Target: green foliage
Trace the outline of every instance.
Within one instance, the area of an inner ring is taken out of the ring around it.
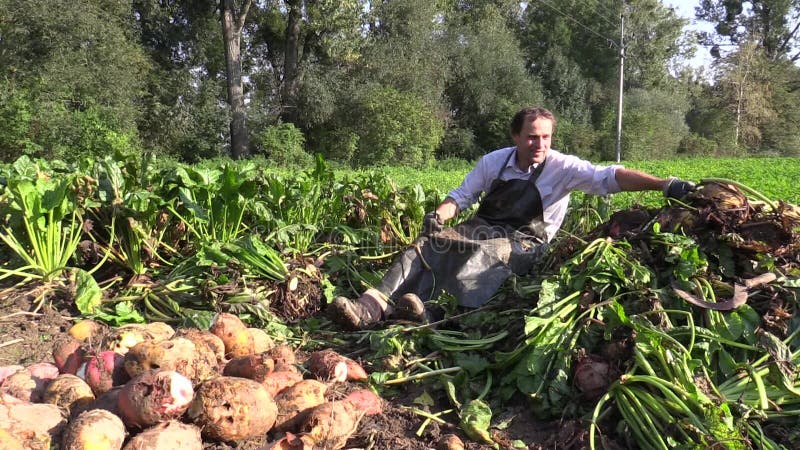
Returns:
[[[459,158],[467,160],[475,160],[485,152],[477,145],[474,134],[471,130],[462,128],[448,128],[445,133],[439,149],[436,155],[438,159],[455,158]]]
[[[412,94],[398,91],[393,88],[374,86],[358,93],[354,103],[349,128],[358,138],[358,148],[352,158],[352,163],[359,166],[399,164],[420,167],[433,159],[434,152],[440,143],[444,133],[443,123],[423,101]]]
[[[31,102],[29,94],[26,90],[17,88],[13,82],[6,79],[0,81],[0,161],[10,161],[17,158],[21,154],[31,155],[41,150],[40,146],[31,140],[31,126],[34,120]]]
[[[712,157],[718,154],[718,146],[717,142],[692,133],[688,135],[684,136],[679,145],[677,151],[678,155],[692,157]]]
[[[528,74],[524,62],[524,55],[514,31],[507,24],[506,19],[497,7],[488,5],[456,15],[448,21],[451,29],[447,44],[451,49],[452,55],[450,64],[453,78],[447,89],[457,127],[472,130],[480,153],[464,156],[473,157],[509,143],[509,123],[512,116],[521,108],[541,103],[543,96],[537,79]]]
[[[263,131],[256,135],[255,143],[261,152],[265,153],[268,158],[275,164],[281,167],[308,167],[314,158],[304,150],[305,140],[302,131],[298,129],[295,125],[288,123],[282,123],[277,125],[268,127]]]
[[[679,92],[634,89],[627,94],[623,119],[622,157],[626,160],[636,160],[670,158],[675,154],[681,141],[688,133],[688,128],[685,123],[684,115],[688,108],[688,102],[682,99]]]
[[[133,146],[137,139],[136,124],[140,116],[138,102],[142,95],[149,62],[134,40],[130,20],[130,2],[81,2],[59,1],[46,3],[24,0],[2,0],[0,8],[6,14],[2,23],[0,50],[4,56],[0,62],[0,72],[14,74],[15,84],[21,92],[27,92],[32,117],[27,138],[34,144],[25,146],[37,155],[67,158],[82,152],[92,153],[106,151],[109,147]]]
[[[14,275],[27,278],[37,278],[47,281],[59,277],[66,268],[76,250],[81,237],[83,206],[78,199],[84,180],[79,179],[76,174],[64,175],[57,180],[39,175],[39,168],[26,157],[21,157],[14,165],[15,172],[11,178],[6,181],[7,185],[5,191],[7,199],[0,212],[6,219],[6,223],[0,230],[0,239],[25,265],[14,270],[0,269],[0,279]]]

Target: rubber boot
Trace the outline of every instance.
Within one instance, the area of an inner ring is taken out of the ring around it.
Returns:
[[[417,295],[413,293],[406,293],[397,300],[395,304],[394,313],[392,317],[396,319],[412,321],[422,323],[428,322],[425,305]]]
[[[371,327],[379,323],[386,317],[391,314],[391,308],[387,302],[385,297],[381,292],[374,289],[368,289],[357,300],[351,300],[345,297],[336,297],[329,307],[331,319],[347,329],[354,330],[358,330]]]

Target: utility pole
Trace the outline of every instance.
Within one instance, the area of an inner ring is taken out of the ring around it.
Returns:
[[[616,158],[617,163],[621,161],[621,150],[622,128],[623,98],[624,74],[625,45],[624,42],[624,22],[625,6],[623,1],[623,9],[620,15],[620,29],[619,52],[620,59],[619,70],[619,88],[618,97],[617,120]]]

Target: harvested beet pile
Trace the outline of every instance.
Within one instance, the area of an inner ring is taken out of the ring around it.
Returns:
[[[531,399],[531,412],[542,419],[577,419],[587,425],[575,433],[596,447],[651,448],[689,447],[764,448],[799,448],[795,418],[800,409],[800,207],[770,200],[751,189],[729,180],[708,180],[686,198],[652,210],[637,208],[618,212],[587,236],[574,236],[557,241],[528,287],[519,281],[515,289],[522,298],[535,293],[536,306],[524,316],[525,328],[513,352],[494,352],[494,369],[501,369],[503,396],[521,391]]]
[[[269,448],[342,448],[364,416],[382,413],[382,399],[371,390],[341,383],[365,380],[367,374],[356,362],[330,350],[320,351],[296,360],[294,350],[283,345],[275,346],[262,330],[247,327],[236,315],[220,313],[209,330],[185,329],[175,331],[166,324],[128,325],[109,330],[91,321],[79,322],[53,344],[54,363],[37,363],[27,367],[11,366],[0,368],[0,449],[48,449],[52,446],[64,449],[200,449],[209,442],[233,443],[253,439]]]

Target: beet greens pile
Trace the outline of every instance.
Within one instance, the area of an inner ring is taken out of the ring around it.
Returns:
[[[569,236],[556,241],[534,276],[513,280],[508,291],[498,297],[503,307],[487,307],[451,323],[448,329],[424,329],[427,347],[450,357],[451,367],[437,369],[450,379],[443,384],[460,409],[464,427],[464,406],[483,405],[485,418],[521,392],[528,397],[533,414],[543,420],[578,421],[582,424],[573,443],[599,448],[614,446],[660,449],[678,446],[734,448],[797,448],[800,444],[800,380],[797,375],[800,350],[798,303],[800,264],[800,208],[781,202],[773,203],[749,188],[727,180],[708,180],[687,199],[656,209],[635,208],[618,212],[586,236]],[[472,436],[488,443],[497,442],[486,419],[481,432]],[[519,302],[502,302],[514,297],[535,301],[535,308],[519,308]],[[457,334],[460,340],[445,346],[440,337]],[[405,376],[425,376],[425,371]],[[513,317],[524,317],[521,326]]]

